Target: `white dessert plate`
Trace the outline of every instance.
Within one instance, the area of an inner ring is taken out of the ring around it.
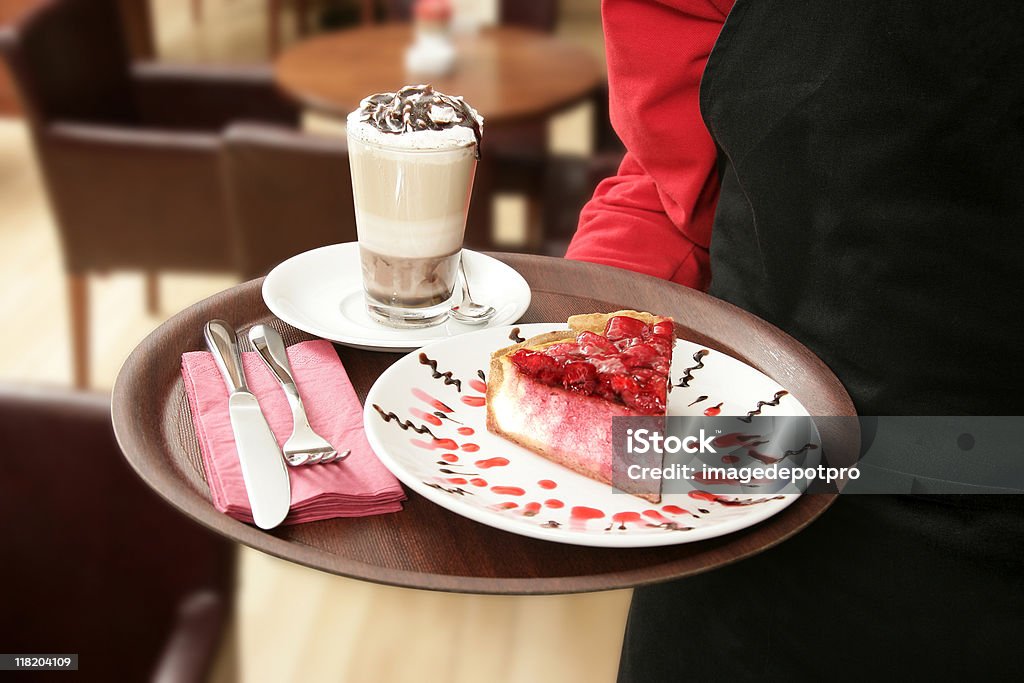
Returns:
[[[510,345],[511,326],[484,330],[439,342],[401,359],[384,372],[368,393],[363,416],[368,440],[381,460],[406,486],[433,502],[469,519],[520,535],[569,544],[608,547],[638,547],[672,545],[716,537],[754,525],[791,505],[801,493],[792,486],[779,492],[726,495],[717,486],[694,486],[686,492],[663,495],[661,502],[655,505],[574,472],[486,431],[485,382],[491,351]],[[677,340],[673,356],[672,379],[675,386],[669,395],[669,415],[745,416],[759,407],[761,416],[809,415],[803,406],[772,379],[730,356],[684,340]],[[720,449],[724,463],[736,463],[735,467],[763,465],[744,454],[742,448],[735,452]],[[523,337],[566,328],[565,324],[526,324],[517,328]],[[817,467],[821,452],[812,445],[800,466]],[[750,427],[737,419],[736,433]],[[423,361],[436,361],[436,370]],[[430,429],[418,434],[415,427]]]
[[[369,350],[391,352],[409,351],[437,341],[485,329],[508,325],[521,317],[531,303],[530,287],[520,274],[506,264],[478,252],[463,250],[466,270],[474,300],[497,308],[496,316],[485,326],[462,324],[450,319],[441,325],[419,329],[397,329],[384,326],[372,320],[365,310],[362,287],[358,243],[350,242],[321,247],[295,256],[278,265],[267,275],[262,288],[263,300],[274,315],[296,328],[340,344]]]

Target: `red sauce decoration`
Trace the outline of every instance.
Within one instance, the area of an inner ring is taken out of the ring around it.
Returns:
[[[715,406],[710,407],[704,410],[704,416],[716,416],[721,413],[721,409],[722,403],[720,403]]]
[[[466,443],[461,446],[461,450],[468,452],[476,452],[480,450],[480,446],[476,444],[472,443]]]
[[[541,480],[537,482],[541,488],[550,490],[557,487],[557,483],[551,480],[545,480]]]
[[[612,521],[619,524],[621,528],[625,528],[625,523],[640,523],[642,520],[640,513],[630,511],[618,512],[612,516]]]
[[[688,493],[689,496],[694,499],[707,501],[714,502],[718,500],[719,496],[715,494],[705,491],[695,490]]]
[[[467,484],[467,480],[463,478],[459,477],[448,478],[448,481],[454,484],[463,485]]]
[[[666,505],[662,507],[662,511],[675,515],[680,515],[691,514],[690,512],[678,506],[674,505]]]
[[[483,460],[479,460],[474,463],[478,468],[487,469],[493,467],[499,467],[509,465],[509,459],[502,457],[494,457]]]
[[[748,449],[747,454],[751,458],[759,461],[767,465],[772,465],[780,461],[782,458],[771,456],[761,453],[754,449]]]
[[[416,439],[411,439],[410,443],[417,447],[430,450],[444,449],[445,450],[457,450],[459,447],[457,443],[450,439],[434,439],[431,443]]]
[[[524,515],[529,516],[533,516],[539,513],[541,509],[541,504],[538,502],[529,502],[524,507]]]
[[[469,406],[476,407],[482,407],[486,404],[486,400],[484,396],[462,396],[461,399],[463,403]]]
[[[721,459],[722,462],[726,464],[733,464],[739,462],[739,457],[734,455],[724,455]]]
[[[461,427],[457,430],[460,435],[469,436],[474,434],[475,430],[470,427]]]
[[[559,509],[564,507],[564,503],[557,499],[549,499],[544,502],[545,506],[554,509]]]
[[[415,397],[426,403],[434,408],[443,412],[451,413],[454,410],[439,400],[426,393],[426,392],[418,388],[413,388],[412,392]]]
[[[584,506],[576,506],[572,508],[570,518],[573,520],[584,521],[603,518],[605,515],[604,511]]]
[[[414,407],[409,409],[411,414],[423,421],[435,426],[442,426],[442,420],[435,415],[426,412]]]
[[[657,511],[652,509],[643,511],[643,515],[660,523],[669,523],[669,520]]]
[[[469,483],[475,486],[479,487],[483,487],[487,486],[487,481],[481,478],[472,478]]]
[[[479,380],[474,379],[469,381],[470,387],[477,391],[481,393],[486,393],[487,387],[484,382]]]
[[[525,490],[523,488],[511,486],[493,486],[490,490],[495,493],[501,495],[521,496],[525,494]]]
[[[518,505],[517,503],[509,501],[510,502],[506,502],[500,503],[494,506],[496,509],[503,510],[515,509]]]
[[[737,446],[742,444],[746,444],[751,441],[760,437],[759,435],[747,434],[735,432],[718,436],[712,440],[713,446],[725,448]]]
[[[441,457],[445,462],[452,463],[458,462],[459,459],[458,456],[453,453],[444,453]]]

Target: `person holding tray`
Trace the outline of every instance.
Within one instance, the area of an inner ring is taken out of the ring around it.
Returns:
[[[617,175],[602,182],[584,209],[567,257],[621,267],[705,290],[778,326],[812,350],[838,375],[862,416],[925,415],[1019,415],[1024,413],[1021,334],[1002,324],[1018,310],[1024,270],[1024,44],[1020,37],[1024,8],[1002,0],[971,13],[959,2],[769,2],[718,0],[606,0],[603,5],[613,125],[628,149]],[[619,671],[621,681],[789,679],[912,675],[916,678],[1017,675],[1024,661],[1015,643],[1024,624],[1024,506],[1019,496],[846,496],[803,532],[761,555],[691,579],[635,590]]]

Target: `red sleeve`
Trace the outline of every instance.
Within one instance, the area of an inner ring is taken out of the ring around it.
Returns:
[[[617,175],[603,181],[581,213],[578,227],[566,257],[625,268],[705,290],[710,281],[708,249],[719,186],[716,171],[716,149],[701,116],[699,106],[699,87],[702,74],[732,0],[603,0],[602,9],[608,67],[611,122],[628,150]]]

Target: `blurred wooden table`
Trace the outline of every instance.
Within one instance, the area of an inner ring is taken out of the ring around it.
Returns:
[[[228,320],[241,332],[255,324],[270,324],[281,331],[288,345],[312,338],[272,317],[261,297],[261,280],[253,280],[192,306],[165,323],[140,344],[123,366],[113,391],[113,420],[118,440],[130,464],[149,485],[180,510],[220,534],[273,555],[328,572],[398,586],[460,592],[515,594],[568,593],[623,588],[689,576],[756,554],[798,532],[831,505],[834,495],[805,495],[778,514],[750,528],[716,538],[667,547],[621,549],[572,546],[520,536],[480,524],[445,509],[412,492],[400,513],[359,518],[333,519],[264,531],[217,512],[211,502],[180,369],[182,352],[204,349],[202,325],[213,317]],[[743,360],[785,386],[814,415],[855,415],[852,402],[834,375],[811,352],[773,326],[737,308],[695,290],[620,269],[540,256],[493,254],[520,272],[531,286],[533,299],[521,322],[564,321],[569,315],[634,306],[674,317],[680,337],[715,348]],[[337,346],[337,350],[362,401],[380,374],[401,356]],[[839,438],[823,430],[823,446],[827,452],[839,452]]]
[[[360,27],[313,37],[286,49],[274,63],[275,80],[281,89],[309,109],[340,119],[355,109],[364,97],[378,92],[393,92],[407,84],[428,81],[439,91],[462,97],[485,117],[483,157],[477,171],[466,239],[467,246],[483,250],[501,248],[494,240],[492,225],[492,200],[499,189],[528,187],[526,239],[517,249],[540,250],[544,236],[538,185],[544,174],[539,170],[547,158],[547,120],[555,114],[596,95],[604,79],[603,65],[585,49],[555,36],[521,27],[500,26],[483,29],[476,34],[456,36],[457,62],[452,74],[431,80],[406,74],[403,54],[414,38],[410,24],[395,23]],[[534,163],[512,167],[505,163],[509,156],[530,158]]]
[[[412,26],[406,24],[386,24],[356,28],[318,36],[301,42],[285,50],[274,63],[276,81],[281,88],[307,107],[342,118],[356,108],[363,98],[373,93],[394,91],[407,84],[429,80],[438,91],[461,96],[484,116],[488,127],[525,119],[548,116],[591,95],[604,78],[601,66],[589,52],[562,39],[524,28],[500,26],[484,29],[474,35],[456,36],[457,62],[454,71],[446,77],[428,79],[408,75],[404,68],[404,52],[413,40]]]

